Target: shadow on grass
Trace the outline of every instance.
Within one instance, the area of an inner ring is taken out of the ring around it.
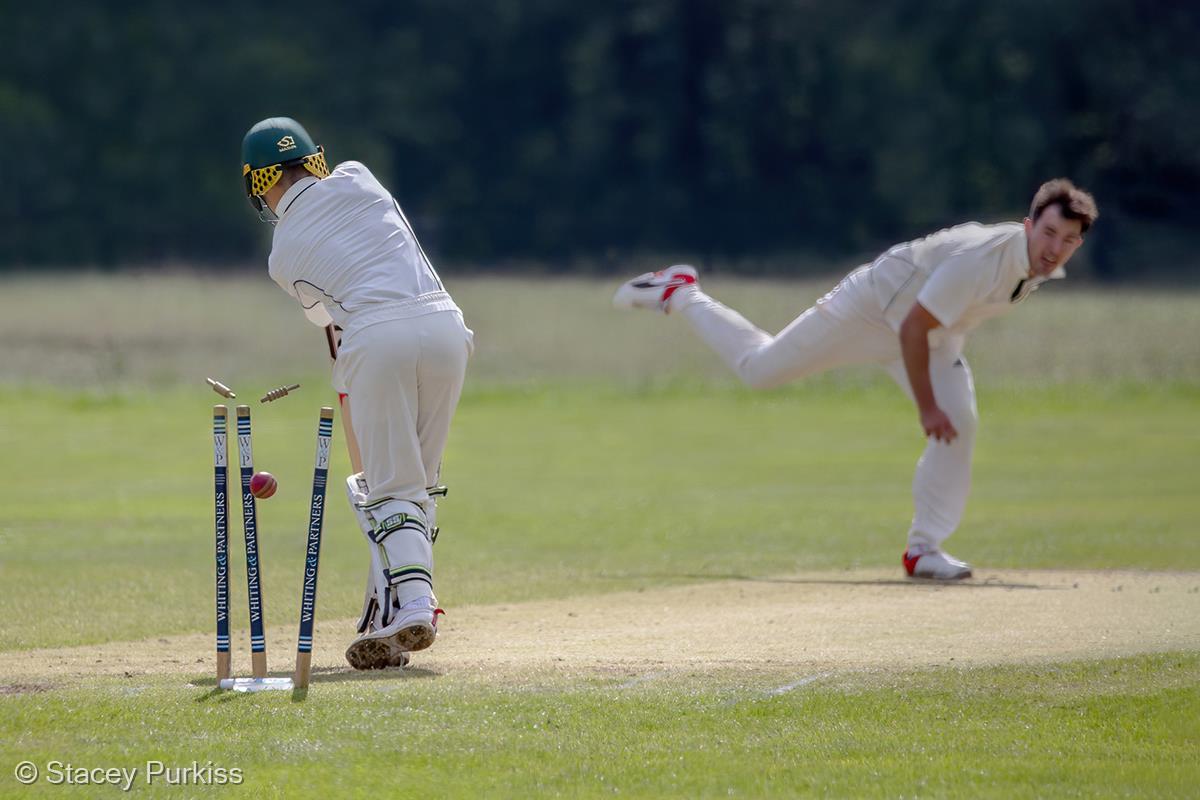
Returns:
[[[338,667],[313,669],[312,683],[331,683],[385,681],[428,679],[441,677],[442,673],[437,671],[419,667],[409,667],[400,668],[389,668],[381,670],[360,671],[345,667]]]
[[[359,671],[343,667],[314,669],[311,678],[311,684],[334,683],[357,683],[380,682],[391,684],[404,681],[438,678],[443,673],[418,667],[392,668],[381,670]],[[310,687],[293,689],[292,702],[304,702],[307,698]]]
[[[339,683],[366,683],[371,682],[394,683],[405,681],[440,678],[443,674],[438,671],[417,667],[393,668],[369,671],[358,671],[343,667],[313,668],[310,680],[310,686],[303,688],[296,687],[291,690],[292,702],[301,702],[306,699],[312,684]],[[219,702],[231,702],[238,698],[249,696],[256,692],[242,692],[218,688],[216,679],[211,676],[190,681],[190,685],[197,687],[208,687],[206,691],[195,698],[196,703]],[[269,677],[292,677],[290,672],[273,672]]]
[[[850,586],[902,586],[923,588],[976,589],[1015,589],[1049,591],[1060,590],[1069,590],[1074,587],[1059,585],[1046,585],[1005,581],[994,577],[978,580],[945,581],[925,578],[879,579],[848,578],[844,579],[830,578],[810,578],[766,577],[735,574],[709,573],[705,574],[687,573],[624,573],[597,576],[602,579],[620,580],[641,579],[651,579],[681,581],[729,581],[805,585]]]

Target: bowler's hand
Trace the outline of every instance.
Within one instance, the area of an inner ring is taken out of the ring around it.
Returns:
[[[938,407],[934,406],[932,409],[920,411],[920,420],[922,427],[927,437],[931,437],[949,444],[958,436],[957,431],[946,414]]]

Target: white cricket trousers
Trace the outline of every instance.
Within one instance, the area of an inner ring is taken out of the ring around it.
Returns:
[[[467,363],[473,348],[473,336],[457,310],[442,310],[418,316],[375,323],[348,333],[339,350],[334,377],[335,387],[348,393],[354,431],[361,453],[369,492],[366,505],[389,498],[424,504],[429,498],[426,490],[437,484],[450,425],[462,391]]]
[[[855,271],[775,336],[769,335],[737,313],[693,287],[680,288],[671,298],[671,312],[683,315],[697,334],[748,386],[764,390],[842,365],[875,363],[881,365],[908,396],[913,397],[899,347],[898,335],[887,326],[872,288],[868,266]],[[960,434],[950,445],[929,438],[917,465],[912,487],[914,514],[908,537],[909,548],[935,549],[958,528],[970,489],[971,461],[978,419],[973,379],[968,365],[956,348],[938,348],[930,352],[930,375],[936,400]]]

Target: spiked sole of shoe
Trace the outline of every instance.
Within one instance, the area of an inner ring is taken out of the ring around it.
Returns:
[[[345,654],[346,660],[354,669],[361,670],[383,669],[392,665],[392,648],[387,639],[365,639],[351,643]]]
[[[435,642],[436,630],[433,626],[426,624],[416,624],[402,629],[392,636],[392,640],[404,651],[413,652],[425,649],[431,646]]]

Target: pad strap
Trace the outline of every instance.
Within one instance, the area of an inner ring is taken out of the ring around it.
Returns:
[[[432,577],[430,572],[426,567],[416,564],[387,568],[385,574],[390,587],[413,581],[422,581],[428,584],[432,588]]]
[[[430,523],[430,543],[435,545],[441,528],[434,523],[437,505],[436,498],[441,497],[445,498],[448,494],[448,487],[444,485],[436,485],[431,487],[427,487],[426,491],[431,500],[426,507],[428,516]]]
[[[432,594],[432,577],[430,571],[422,565],[416,564],[411,564],[398,567],[384,569],[384,575],[387,582],[384,591],[384,599],[381,608],[381,626],[385,627],[389,625],[400,607],[398,587],[403,584],[415,582],[424,583],[428,588],[429,593]]]
[[[414,515],[400,512],[392,515],[379,522],[370,535],[371,540],[376,544],[381,544],[392,534],[398,531],[405,530],[416,532],[432,541],[423,521]]]
[[[364,606],[362,613],[356,627],[359,634],[366,633],[371,623],[375,617],[379,609],[378,597],[372,592]]]

